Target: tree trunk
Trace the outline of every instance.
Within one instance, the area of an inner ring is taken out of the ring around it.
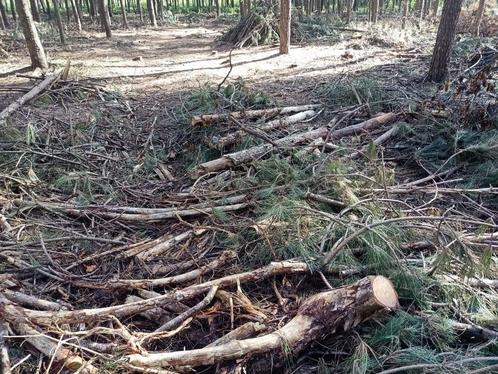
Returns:
[[[347,0],[346,17],[346,24],[349,24],[351,22],[352,8],[354,0]]]
[[[39,12],[37,2],[36,0],[30,0],[30,5],[32,14],[34,21],[39,22],[41,21]]]
[[[69,3],[68,0],[64,0],[65,7],[67,20],[68,25],[70,22],[70,16],[71,16]]]
[[[288,54],[289,52],[291,31],[291,0],[281,0],[280,5],[280,16],[279,33],[280,31],[279,40],[280,43],[279,48],[279,54]]]
[[[406,25],[407,18],[408,16],[409,4],[409,0],[402,0],[403,2],[403,10],[402,25],[402,29],[405,29]]]
[[[10,28],[10,24],[6,10],[5,3],[4,5],[4,0],[0,0],[0,9],[1,17],[6,28]]]
[[[71,0],[71,5],[73,9],[74,16],[78,31],[80,32],[82,31],[81,16],[81,11],[77,1],[75,0]]]
[[[461,9],[463,0],[452,0],[450,1],[445,1],[443,6],[442,13],[430,67],[427,79],[436,82],[441,82],[446,78],[448,71],[448,63],[451,52],[457,24]]]
[[[1,15],[0,18],[0,29],[4,30],[8,27],[5,26],[4,19]],[[0,47],[1,49],[1,45]]]
[[[220,15],[220,0],[215,0],[216,14],[217,19]]]
[[[52,16],[50,4],[50,0],[46,0],[46,4],[48,19],[51,20],[52,18]]]
[[[25,39],[31,60],[31,65],[33,69],[38,68],[44,70],[48,69],[48,64],[44,50],[32,18],[31,12],[29,10],[29,4],[28,0],[16,0],[17,9],[19,13],[19,17]]]
[[[147,0],[147,5],[150,22],[152,27],[157,27],[157,24],[153,0]]]
[[[137,0],[136,2],[137,6],[137,11],[139,15],[140,21],[142,23],[144,22],[143,18],[143,14],[141,4],[141,0]]]
[[[480,0],[477,12],[476,19],[474,25],[474,32],[478,37],[480,33],[480,28],[482,21],[483,16],[485,8],[485,0]]]
[[[129,29],[129,27],[127,19],[125,4],[124,0],[120,0],[121,11],[122,13],[123,25],[125,29]]]
[[[61,44],[65,44],[64,28],[62,22],[60,14],[60,5],[59,0],[53,0],[54,12],[54,14],[59,34]]]
[[[107,39],[112,37],[112,33],[110,25],[110,19],[107,7],[107,1],[105,0],[98,0],[98,5],[101,24],[102,27],[105,31]]]
[[[14,2],[14,0],[10,0],[11,15],[15,23],[17,21],[16,6]],[[29,7],[27,9],[29,12]]]
[[[371,22],[375,24],[378,20],[379,4],[379,0],[371,0]]]
[[[433,0],[432,7],[432,13],[433,17],[436,17],[438,12],[439,6],[439,0]]]

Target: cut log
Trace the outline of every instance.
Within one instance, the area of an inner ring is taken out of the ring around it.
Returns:
[[[225,344],[187,351],[149,353],[148,355],[134,354],[127,356],[129,363],[136,366],[149,367],[202,366],[264,353],[297,353],[305,348],[314,341],[322,339],[328,335],[348,330],[380,311],[392,310],[398,307],[398,297],[392,284],[388,279],[381,276],[374,276],[364,278],[353,284],[315,295],[305,300],[299,308],[296,316],[284,326],[272,333],[251,339],[229,341]]]
[[[326,126],[321,127],[307,132],[295,134],[276,140],[275,143],[281,148],[291,148],[297,145],[307,142],[311,142],[316,139],[321,138],[329,139],[358,134],[362,131],[379,127],[396,119],[397,115],[393,113],[381,114],[364,122],[333,131]],[[192,178],[197,178],[205,174],[216,172],[248,162],[258,159],[275,148],[270,144],[264,144],[237,152],[227,154],[217,159],[200,164],[192,173]]]
[[[271,131],[276,129],[283,128],[296,123],[303,121],[312,117],[317,113],[313,110],[310,110],[298,113],[285,118],[273,120],[259,126],[253,128],[260,131]],[[242,130],[238,130],[225,136],[221,138],[213,137],[210,142],[209,145],[214,148],[221,150],[227,146],[239,143],[244,137],[246,132]]]
[[[61,72],[59,72],[52,75],[48,76],[42,81],[34,87],[27,93],[16,100],[4,109],[0,114],[0,126],[4,125],[8,117],[26,103],[40,95],[43,92],[59,79]]]
[[[219,114],[209,114],[196,116],[192,116],[191,125],[207,125],[218,122],[229,121],[230,118],[241,119],[250,119],[264,117],[272,117],[278,115],[282,115],[305,111],[316,109],[322,106],[318,104],[316,105],[308,105],[274,108],[258,110],[250,110]]]

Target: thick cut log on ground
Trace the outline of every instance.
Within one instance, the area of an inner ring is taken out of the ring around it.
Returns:
[[[0,113],[0,126],[2,126],[5,122],[9,116],[25,104],[39,95],[52,85],[60,76],[60,71],[58,73],[48,76],[27,93],[12,103],[1,112]]]
[[[222,345],[207,347],[195,350],[158,353],[151,353],[146,356],[139,354],[128,355],[127,359],[132,365],[146,367],[154,367],[197,366],[210,365],[228,360],[238,359],[250,355],[269,353],[283,353],[282,349],[296,353],[302,350],[312,342],[334,333],[348,330],[378,312],[397,308],[398,300],[396,292],[392,284],[388,279],[381,276],[374,276],[364,278],[353,284],[314,295],[303,302],[294,318],[281,328],[269,334],[254,338],[242,340],[234,340]]]
[[[274,108],[258,110],[252,110],[242,111],[220,114],[210,114],[195,116],[193,116],[191,121],[192,125],[207,125],[218,122],[229,121],[231,117],[238,120],[243,119],[252,119],[262,117],[272,117],[278,115],[283,115],[316,109],[322,106],[318,104],[316,105],[308,105]]]

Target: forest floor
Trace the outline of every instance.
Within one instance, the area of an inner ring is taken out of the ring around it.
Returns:
[[[66,47],[59,47],[52,29],[41,30],[49,57],[57,72],[70,64],[69,75],[14,113],[0,130],[0,304],[10,326],[9,353],[19,373],[54,372],[80,357],[105,373],[148,371],[135,356],[154,351],[178,352],[204,347],[235,328],[257,322],[265,333],[280,329],[296,315],[304,297],[353,283],[368,275],[383,275],[392,280],[399,297],[399,308],[353,328],[346,318],[317,330],[336,330],[338,335],[319,334],[309,347],[292,358],[288,347],[234,361],[218,357],[217,368],[195,357],[164,368],[187,373],[191,365],[207,372],[269,372],[372,373],[422,369],[428,372],[493,372],[498,365],[497,194],[498,107],[492,85],[497,80],[496,57],[485,48],[498,40],[459,35],[451,68],[453,81],[443,88],[423,81],[435,37],[432,24],[400,30],[388,19],[376,28],[350,32],[332,31],[325,36],[293,44],[290,55],[280,56],[276,45],[231,50],[217,40],[233,21],[201,19],[194,23],[114,31],[110,41],[99,32],[70,33]],[[0,67],[0,111],[42,80],[29,72],[12,74],[29,63],[16,33],[5,35],[2,46],[10,55]],[[249,110],[312,104],[298,122],[285,125],[286,116],[262,114],[250,120]],[[192,117],[213,113],[222,116],[215,124],[191,125]],[[285,138],[325,128],[319,137],[289,143]],[[82,308],[92,308],[94,319],[75,314]],[[213,290],[218,293],[199,309],[195,309]],[[274,128],[263,128],[274,118],[280,118]],[[239,120],[225,114],[242,110]],[[219,145],[232,135],[236,144]],[[222,167],[212,170],[212,160],[220,160]],[[24,347],[23,337],[40,352]],[[161,334],[153,332],[160,326],[168,326]],[[255,271],[228,279],[221,277]],[[245,158],[257,146],[263,149]],[[139,309],[130,312],[125,302]],[[325,323],[322,315],[314,323]]]

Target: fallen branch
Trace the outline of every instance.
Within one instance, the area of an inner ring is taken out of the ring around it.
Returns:
[[[292,135],[276,140],[275,143],[282,148],[291,148],[302,143],[309,142],[319,138],[337,138],[357,134],[368,129],[373,129],[396,119],[397,115],[393,113],[386,113],[370,119],[361,123],[331,132],[329,128],[325,126],[309,131]],[[270,144],[265,144],[225,155],[220,158],[200,164],[192,173],[192,177],[195,179],[205,174],[219,171],[261,158],[265,154],[271,151],[274,147]]]
[[[294,113],[316,109],[322,106],[318,104],[316,105],[310,105],[294,106],[256,110],[241,111],[221,114],[212,114],[193,116],[191,122],[192,125],[206,125],[218,122],[229,121],[230,118],[234,118],[238,120],[243,119],[251,119],[263,117],[269,117]]]
[[[169,286],[188,282],[197,279],[201,276],[218,268],[224,265],[237,256],[233,251],[226,251],[217,259],[208,263],[204,266],[186,273],[164,278],[150,279],[123,279],[111,280],[107,282],[75,281],[71,282],[74,286],[96,289],[106,289],[110,290],[119,289],[127,289],[150,288]]]
[[[44,325],[71,323],[95,322],[99,319],[107,319],[113,316],[119,318],[138,314],[156,307],[167,307],[168,304],[194,298],[203,294],[215,286],[222,288],[235,285],[238,283],[254,282],[281,274],[300,274],[309,272],[308,264],[300,262],[283,261],[281,262],[274,262],[262,268],[247,272],[228,276],[166,293],[156,297],[132,303],[92,309],[84,309],[68,311],[37,311],[19,307],[8,303],[9,308],[7,311],[3,305],[3,313],[11,315],[23,315],[33,323]],[[8,302],[4,297],[0,295],[0,298]]]
[[[43,92],[59,79],[61,73],[60,71],[52,75],[48,76],[42,81],[35,86],[27,93],[16,100],[4,109],[0,114],[0,126],[4,125],[8,117],[26,103],[40,95]]]
[[[253,129],[257,131],[270,131],[288,126],[305,120],[314,116],[317,113],[313,110],[309,110],[307,111],[301,112],[288,117],[271,121],[268,122],[259,126],[255,126]],[[225,136],[221,138],[213,137],[210,142],[210,146],[217,149],[221,150],[227,146],[239,143],[245,135],[246,131],[242,130],[238,130]]]
[[[396,309],[398,305],[398,300],[396,292],[390,281],[382,276],[365,277],[354,284],[317,294],[305,300],[299,309],[296,316],[284,326],[272,333],[256,338],[241,340],[234,340],[224,344],[195,350],[186,351],[151,353],[147,355],[135,354],[127,356],[127,360],[131,365],[147,367],[203,366],[240,358],[251,355],[276,352],[283,353],[290,351],[294,354],[302,350],[314,341],[321,339],[328,335],[341,331],[346,331],[380,311]]]

